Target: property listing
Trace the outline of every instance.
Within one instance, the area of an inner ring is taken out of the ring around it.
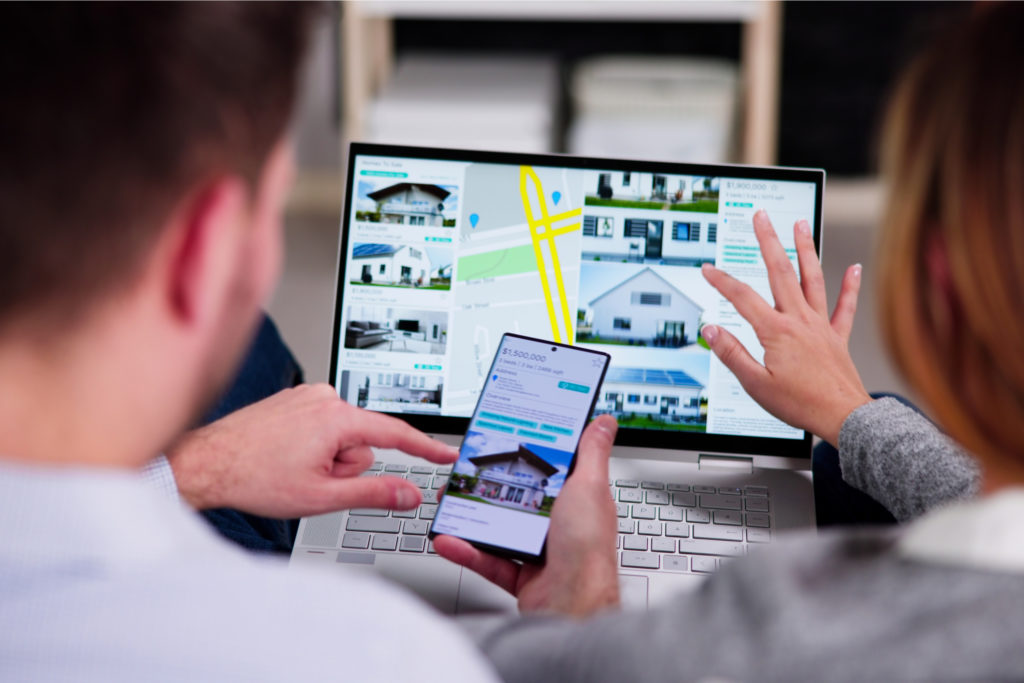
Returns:
[[[815,183],[571,168],[360,156],[355,162],[339,367],[336,383],[344,399],[362,407],[389,412],[471,416],[503,333],[510,332],[606,351],[613,358],[597,403],[597,412],[613,414],[624,428],[799,438],[803,434],[763,412],[708,349],[699,332],[705,323],[720,323],[738,336],[757,359],[764,353],[750,327],[704,279],[699,266],[709,262],[748,283],[770,300],[770,291],[751,223],[754,211],[765,207],[795,262],[790,226],[798,219],[815,216]]]
[[[503,337],[496,354],[433,525],[433,531],[539,556],[546,536],[551,508],[567,476],[606,363],[604,356],[566,347],[558,347],[513,337]]]

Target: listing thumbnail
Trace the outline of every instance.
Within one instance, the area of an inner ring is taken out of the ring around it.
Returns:
[[[436,290],[450,290],[453,258],[453,250],[434,247],[423,247],[408,245],[380,243],[356,243],[353,247],[351,263],[354,270],[350,284],[361,285]]]
[[[459,460],[456,462],[446,494],[488,504],[546,516],[550,515],[551,508],[563,484],[573,457],[573,453],[525,442],[502,435],[470,430],[463,441]]]
[[[347,310],[344,347],[352,349],[444,355],[447,343],[448,312],[444,311],[394,308],[379,306],[350,306]]]
[[[383,412],[440,414],[443,385],[442,377],[438,375],[413,375],[395,372],[379,371],[343,371],[341,381],[340,394],[345,401],[361,408]]]
[[[354,220],[375,223],[431,227],[455,227],[458,208],[458,196],[457,187],[450,185],[441,185],[425,183],[358,180]]]

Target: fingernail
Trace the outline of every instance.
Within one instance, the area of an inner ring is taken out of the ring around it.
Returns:
[[[711,324],[707,324],[700,330],[700,334],[709,344],[713,343],[715,339],[718,335],[718,330],[717,326]]]
[[[855,279],[860,279],[862,272],[862,264],[856,264],[853,269],[853,273],[852,274]]]
[[[408,509],[414,507],[419,504],[420,495],[418,491],[411,490],[404,487],[397,490],[396,507],[400,509]]]
[[[601,431],[606,435],[612,438],[614,438],[617,432],[618,424],[616,420],[608,420],[600,419],[596,421],[596,428]]]
[[[810,224],[805,220],[800,220],[797,225],[801,233],[808,236],[811,234]]]
[[[758,217],[766,217],[767,214],[765,209],[762,208],[757,210],[755,214],[755,218]]]

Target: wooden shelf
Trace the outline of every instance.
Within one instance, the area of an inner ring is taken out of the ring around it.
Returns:
[[[374,0],[359,3],[365,16],[377,17],[429,19],[437,18],[472,19],[607,21],[681,21],[746,22],[757,18],[761,2],[757,0],[695,0],[691,1],[655,0],[633,0],[628,2],[617,0],[497,0],[483,2],[448,0]]]

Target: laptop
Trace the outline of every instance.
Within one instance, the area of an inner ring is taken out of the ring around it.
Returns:
[[[700,338],[701,325],[712,322],[727,327],[758,357],[763,353],[751,328],[701,276],[700,265],[709,262],[749,284],[770,301],[771,293],[752,227],[753,212],[766,208],[795,266],[796,256],[791,227],[800,218],[810,220],[820,254],[823,170],[657,162],[359,144],[351,145],[341,226],[330,379],[344,401],[396,416],[452,445],[460,444],[502,334],[508,332],[603,350],[612,357],[595,412],[613,414],[621,424],[612,457],[609,487],[618,511],[618,561],[624,603],[640,607],[656,604],[676,592],[693,588],[722,565],[774,540],[784,530],[815,526],[810,470],[812,435],[776,420],[756,404]],[[446,613],[515,609],[515,600],[483,579],[438,557],[426,535],[450,469],[382,449],[367,476],[402,476],[418,484],[424,495],[423,505],[412,511],[357,509],[301,519],[291,561],[376,572],[406,586]]]

